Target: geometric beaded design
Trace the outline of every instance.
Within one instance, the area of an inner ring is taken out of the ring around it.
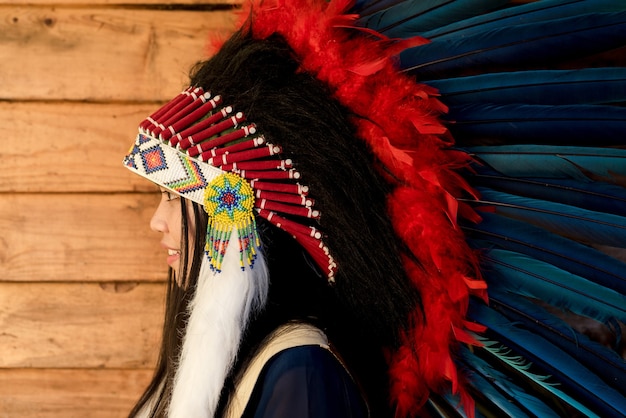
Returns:
[[[233,230],[236,229],[239,243],[240,255],[240,265],[243,270],[247,264],[252,266],[257,253],[256,249],[260,244],[254,216],[254,192],[249,183],[236,174],[232,173],[224,173],[213,180],[205,189],[205,200],[204,207],[209,216],[209,225],[207,229],[207,237],[205,250],[210,261],[211,268],[217,271],[221,271],[221,264]]]
[[[267,141],[263,135],[258,135],[255,123],[246,123],[245,115],[230,105],[222,103],[222,97],[205,92],[201,87],[190,87],[141,122],[135,143],[124,160],[126,167],[171,191],[204,206],[209,216],[206,247],[206,253],[214,269],[219,270],[233,230],[237,231],[239,244],[241,267],[252,266],[260,244],[256,230],[255,213],[292,235],[303,247],[332,283],[337,266],[329,250],[323,241],[323,235],[315,226],[320,216],[313,199],[308,197],[308,187],[299,183],[301,174],[294,168],[291,160],[282,156],[282,148]]]
[[[207,182],[203,175],[199,164],[192,160],[179,154],[178,159],[186,174],[185,178],[181,178],[174,181],[168,182],[164,185],[168,188],[171,189],[182,195],[193,191],[202,190],[206,187]]]
[[[124,160],[124,165],[131,170],[155,183],[172,191],[177,194],[202,205],[204,201],[204,189],[211,180],[223,173],[220,169],[194,161],[193,159],[159,140],[139,132],[135,143]]]
[[[160,170],[167,169],[167,163],[163,151],[157,146],[141,151],[141,158],[147,174],[149,174]]]

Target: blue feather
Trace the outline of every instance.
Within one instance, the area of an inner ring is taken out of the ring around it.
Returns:
[[[350,8],[349,13],[355,13],[362,17],[369,16],[383,10],[391,8],[405,3],[409,0],[356,0],[353,6]]]
[[[501,376],[495,373],[489,373],[489,370],[483,370],[480,364],[473,367],[472,372],[468,372],[468,376],[473,387],[480,393],[478,402],[482,403],[480,398],[485,398],[489,401],[491,405],[484,407],[489,409],[494,416],[498,416],[526,418],[534,417],[534,415],[530,415],[521,410],[515,400],[508,392],[512,392],[520,398],[524,400],[525,396],[531,398],[520,390],[514,392],[511,385],[505,385],[507,381],[503,378],[497,381],[494,376]],[[506,392],[502,387],[509,390]]]
[[[626,12],[617,13],[599,13],[515,26],[505,26],[467,36],[439,39],[427,44],[407,49],[400,54],[400,67],[422,79],[451,77],[474,70],[483,72],[486,66],[494,73],[498,68],[507,69],[511,67],[528,68],[534,64],[546,65],[548,63],[604,51],[623,46],[626,39]]]
[[[571,179],[588,183],[599,177],[605,181],[609,181],[616,176],[626,176],[626,149],[609,149],[593,147],[554,146],[540,145],[507,145],[505,146],[487,146],[467,147],[463,148],[474,157],[506,176],[525,178],[546,178]]]
[[[509,2],[509,0],[407,0],[370,15],[359,20],[358,24],[378,31],[392,38],[406,38],[418,35],[423,32],[431,30],[493,10]]]
[[[434,418],[436,417],[443,418],[468,418],[464,410],[463,410],[461,402],[458,396],[452,395],[449,391],[442,397],[431,394],[431,396],[428,400],[425,406],[425,414]],[[478,411],[475,415],[476,418],[484,417]]]
[[[626,398],[611,386],[624,385],[624,365],[610,351],[572,332],[567,325],[528,300],[531,296],[604,322],[626,318],[626,265],[584,244],[626,248],[626,192],[616,185],[597,183],[598,179],[617,184],[626,180],[626,150],[616,149],[626,144],[626,109],[617,107],[626,103],[626,68],[546,71],[555,62],[562,68],[573,68],[560,62],[625,46],[626,40],[626,0],[542,0],[485,14],[486,8],[510,2],[502,0],[357,0],[353,10],[361,13],[359,24],[383,31],[387,36],[405,38],[420,34],[433,42],[401,53],[400,65],[421,80],[429,84],[440,90],[443,102],[450,107],[449,128],[462,145],[482,143],[504,144],[519,143],[568,144],[560,147],[535,146],[474,148],[467,150],[486,165],[467,180],[481,187],[482,202],[494,205],[496,214],[486,213],[482,224],[463,227],[470,235],[471,245],[487,246],[484,268],[492,303],[507,316],[472,301],[470,317],[491,327],[488,332],[534,362],[537,369],[555,376],[562,391],[519,367],[513,372],[507,367],[496,370],[495,361],[483,362],[464,349],[465,363],[475,370],[477,392],[489,393],[490,402],[478,395],[477,405],[497,408],[512,416],[553,416],[540,402],[522,393],[529,388],[557,412],[567,416],[565,403],[580,411],[581,416],[626,416]],[[596,147],[607,145],[615,149],[581,148],[592,144]],[[483,186],[503,189],[506,193],[489,190]],[[484,352],[498,352],[486,346]]]
[[[509,104],[503,105],[476,104],[478,105],[463,105],[453,108],[446,117],[450,122],[449,127],[453,135],[466,141],[474,139],[481,141],[502,141],[508,144],[515,143],[531,143],[576,145],[593,143],[597,146],[609,145],[616,146],[626,144],[626,108],[597,105],[550,106]]]
[[[512,381],[509,377],[495,369],[488,363],[469,351],[464,347],[459,350],[460,358],[473,372],[469,377],[473,386],[484,396],[485,396],[493,403],[499,407],[500,411],[514,417],[530,416],[537,417],[557,417],[559,416],[544,403],[535,397],[527,393]]]
[[[488,265],[489,273],[493,277],[489,282],[490,290],[495,292],[496,290],[505,291],[541,300],[555,307],[594,319],[602,323],[607,323],[616,319],[626,324],[626,296],[613,290],[594,283],[586,279],[567,272],[547,263],[511,251],[496,249],[491,249],[484,257]]]
[[[529,224],[486,212],[481,213],[482,220],[478,225],[464,226],[463,230],[469,235],[471,246],[481,248],[499,248],[524,254],[531,258],[551,264],[560,269],[565,270],[575,275],[586,278],[598,284],[626,295],[626,264],[592,248],[553,234]]]
[[[555,408],[559,410],[565,409],[561,405],[566,404],[578,411],[585,417],[590,417],[597,418],[599,417],[586,407],[563,391],[555,384],[550,381],[550,376],[543,376],[529,370],[534,366],[521,356],[513,354],[509,348],[495,341],[488,340],[483,337],[477,336],[477,340],[482,343],[482,347],[475,349],[490,362],[497,365],[504,366],[499,368],[513,371],[512,377],[521,384],[529,387],[532,392],[537,393],[548,394],[553,397],[547,400],[552,404],[556,404]]]
[[[437,88],[442,96],[442,101],[452,108],[460,105],[477,103],[510,104],[516,103],[548,105],[597,104],[606,104],[618,102],[626,102],[626,68],[590,68],[578,70],[551,70],[522,71],[499,73],[426,81],[425,83]]]
[[[626,188],[616,185],[597,181],[593,182],[589,181],[585,182],[571,179],[539,178],[515,178],[504,176],[483,166],[477,169],[477,174],[468,177],[471,185],[485,187],[516,195],[528,197],[535,199],[551,201],[594,211],[621,215],[626,213]]]
[[[398,4],[402,4],[405,0],[356,0],[352,7],[350,8],[349,13],[355,13],[361,16],[367,16],[382,10],[392,7]]]
[[[481,196],[480,204],[493,206],[498,214],[529,223],[582,243],[604,245],[622,248],[626,245],[626,218],[614,215],[577,208],[562,204],[549,202],[512,195],[483,188],[477,188]]]
[[[613,350],[592,340],[585,335],[575,330],[562,319],[554,315],[532,301],[517,294],[496,289],[492,289],[490,296],[490,303],[491,307],[510,319],[514,323],[535,334],[541,336],[566,352],[586,367],[594,371],[605,383],[621,393],[626,395],[626,362]],[[571,321],[579,322],[585,318],[573,317],[569,314],[564,314],[569,316]]]
[[[477,32],[522,24],[558,19],[587,13],[612,12],[626,11],[626,2],[613,0],[549,0],[545,1],[538,1],[485,14],[432,30],[421,35],[431,39],[442,37],[466,37]]]
[[[592,372],[583,366],[573,358],[541,337],[537,335],[517,327],[504,317],[493,310],[481,304],[472,302],[468,314],[470,318],[488,327],[490,331],[497,335],[501,342],[539,366],[554,376],[576,396],[582,398],[581,402],[588,405],[600,415],[604,417],[621,417],[626,416],[626,398],[607,385]]]

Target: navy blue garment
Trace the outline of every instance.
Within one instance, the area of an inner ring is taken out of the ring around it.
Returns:
[[[263,368],[242,418],[364,418],[368,416],[365,402],[355,383],[341,364],[327,349],[313,345],[308,345],[287,349],[272,357]]]

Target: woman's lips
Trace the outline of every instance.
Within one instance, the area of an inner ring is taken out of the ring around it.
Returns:
[[[167,264],[171,266],[180,259],[180,251],[178,250],[168,249],[167,252],[168,250]]]

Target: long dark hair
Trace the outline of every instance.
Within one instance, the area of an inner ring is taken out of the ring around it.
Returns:
[[[182,344],[182,338],[188,317],[187,306],[193,298],[204,253],[205,237],[208,218],[206,213],[201,206],[181,198],[181,237],[190,237],[181,241],[181,264],[180,271],[175,273],[170,267],[168,274],[165,313],[160,351],[153,378],[144,393],[131,411],[128,417],[135,417],[146,405],[151,404],[151,417],[165,417],[172,389],[176,366]],[[195,235],[191,234],[195,229]]]
[[[257,223],[270,276],[269,298],[265,310],[252,320],[241,344],[237,362],[225,384],[217,415],[221,415],[234,386],[234,377],[250,358],[263,338],[276,327],[291,320],[312,322],[325,331],[363,390],[373,417],[393,416],[388,398],[388,381],[385,350],[393,350],[400,345],[400,332],[406,328],[411,313],[420,307],[419,294],[406,277],[401,262],[399,248],[386,212],[386,198],[389,188],[366,145],[356,137],[350,119],[353,115],[332,98],[332,91],[309,74],[299,70],[299,64],[287,44],[278,36],[258,41],[243,31],[232,36],[213,58],[196,66],[192,74],[191,83],[223,96],[225,103],[232,105],[254,123],[269,142],[279,144],[301,174],[302,183],[308,185],[322,216],[318,225],[326,236],[325,240],[338,264],[335,285],[331,286],[302,249],[284,232],[259,219]],[[164,411],[185,321],[185,307],[194,289],[202,251],[195,253],[188,272],[188,290],[179,289],[170,281],[161,355],[154,379],[131,416],[156,393],[159,400],[157,417]],[[196,246],[204,240],[198,228]]]

